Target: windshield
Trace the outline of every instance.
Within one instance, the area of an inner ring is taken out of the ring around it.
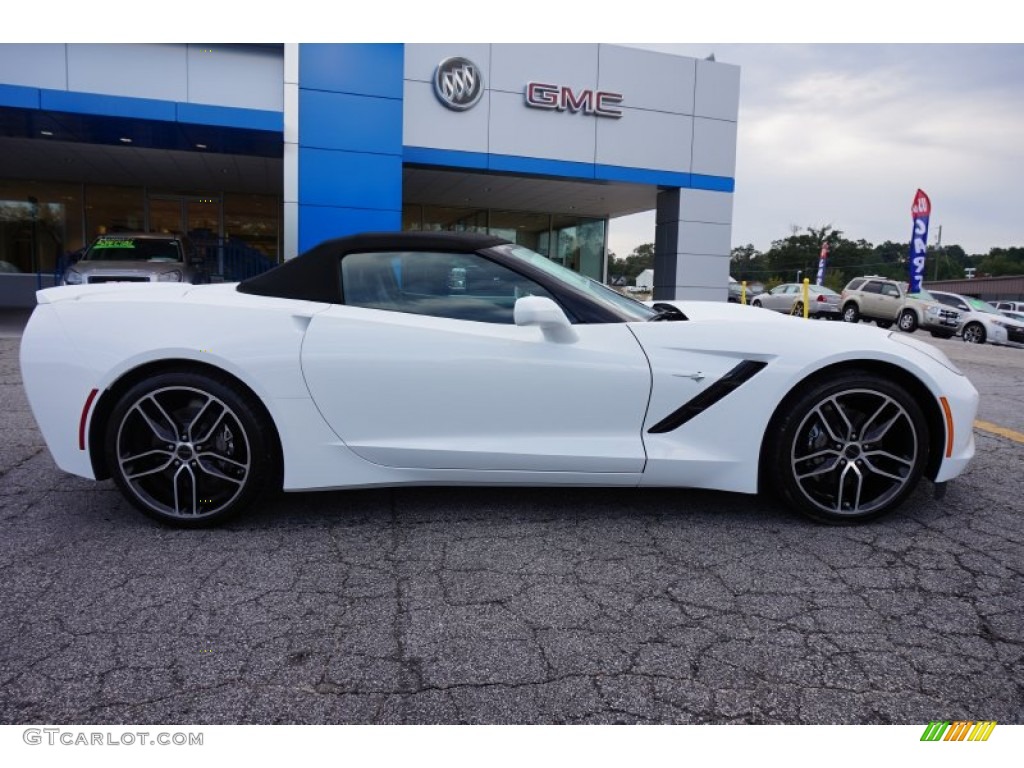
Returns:
[[[137,261],[160,262],[182,262],[178,241],[170,239],[165,240],[159,239],[111,236],[100,238],[94,242],[83,258],[84,261]]]
[[[614,311],[628,320],[645,321],[658,314],[655,310],[633,299],[619,293],[599,282],[575,272],[554,262],[546,257],[522,246],[514,245],[500,245],[494,249],[511,255],[540,269],[557,280],[584,292],[593,300]]]
[[[970,297],[965,297],[967,305],[974,311],[987,313],[990,314],[1001,315],[1004,314],[995,309],[989,303]]]

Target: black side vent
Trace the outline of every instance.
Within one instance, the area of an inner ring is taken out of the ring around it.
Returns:
[[[741,362],[720,379],[648,430],[649,433],[663,433],[673,431],[715,404],[747,381],[763,369],[768,363],[746,360]]]

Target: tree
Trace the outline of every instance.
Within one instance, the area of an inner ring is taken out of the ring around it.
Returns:
[[[815,280],[823,243],[828,243],[829,251],[824,283],[830,287],[844,279],[846,274],[862,274],[862,268],[872,251],[872,245],[863,240],[854,242],[843,237],[843,232],[829,224],[819,228],[807,227],[805,233],[795,232],[785,239],[773,241],[772,247],[764,253],[762,275],[780,275],[788,282],[805,279]]]
[[[644,269],[653,268],[654,258],[654,243],[649,243],[638,245],[626,259],[615,258],[610,264],[609,274],[625,277],[631,283]]]
[[[757,260],[762,254],[751,244],[732,248],[730,263],[730,275],[741,281],[745,280],[749,281],[754,280],[763,281],[763,277],[759,273],[759,264]]]
[[[1024,273],[1024,247],[1012,247],[1008,248],[992,248],[987,256],[983,257],[977,265],[978,272],[985,275],[995,276]]]

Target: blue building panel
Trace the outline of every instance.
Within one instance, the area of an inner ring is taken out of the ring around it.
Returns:
[[[274,111],[185,103],[176,103],[176,121],[183,123],[276,132],[283,133],[283,113]]]
[[[40,109],[40,89],[21,86],[0,84],[0,106],[27,109]]]
[[[576,179],[593,180],[595,176],[595,166],[591,163],[555,160],[543,158],[507,155],[491,154],[488,161],[488,169],[496,171],[518,173],[542,176],[560,177]]]
[[[681,188],[690,187],[692,183],[692,175],[688,173],[655,170],[655,169],[638,168],[598,164],[595,168],[595,177],[600,180],[628,182],[674,188]]]
[[[689,188],[728,192],[733,192],[734,182],[732,178],[641,168],[574,162],[540,158],[470,152],[422,147],[406,146],[403,150],[403,159],[407,164],[519,173],[537,176],[602,181],[615,181],[651,185],[667,188]]]
[[[401,229],[404,45],[301,44],[299,48],[299,145],[298,149],[299,251],[306,250],[322,240],[368,230],[397,230]]]
[[[40,107],[44,110],[59,112],[76,113],[174,122],[176,118],[176,103],[171,101],[75,92],[41,89]]]
[[[299,60],[300,86],[304,88],[343,93],[401,99],[403,94],[404,58],[404,44],[301,44]]]
[[[371,209],[401,209],[402,187],[402,159],[397,156],[299,147],[299,199],[301,203]]]
[[[299,146],[374,153],[400,155],[402,151],[402,101],[393,99],[343,93],[334,93],[300,88],[299,101]]]
[[[693,180],[691,187],[698,189],[731,193],[735,192],[735,179],[728,177],[714,176],[698,174],[692,174]]]
[[[410,146],[404,146],[403,151],[403,158],[406,163],[424,165],[433,165],[457,168],[487,170],[490,155],[486,153],[439,149]]]
[[[369,210],[352,208],[299,204],[299,217],[300,221],[298,249],[300,253],[310,249],[325,240],[363,232],[376,231],[399,231],[401,227],[401,210]]]

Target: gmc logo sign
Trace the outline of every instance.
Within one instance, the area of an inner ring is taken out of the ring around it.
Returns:
[[[525,99],[527,106],[534,108],[579,113],[601,117],[621,118],[622,110],[615,107],[623,101],[623,95],[618,93],[586,89],[575,93],[570,87],[536,82],[530,82],[526,84]]]

